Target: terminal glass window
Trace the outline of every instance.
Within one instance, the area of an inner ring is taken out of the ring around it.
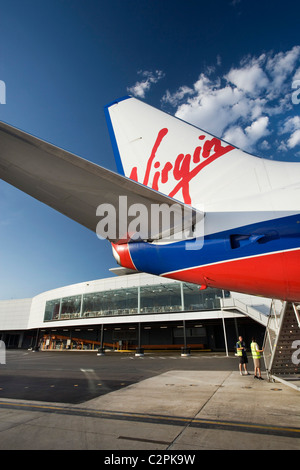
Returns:
[[[166,284],[141,286],[140,291],[141,314],[149,313],[174,312],[182,310],[181,303],[181,288],[180,283],[170,283]]]
[[[81,306],[81,295],[77,295],[77,296],[66,297],[61,300],[61,312],[60,319],[66,319],[75,318],[80,316]]]
[[[83,317],[89,317],[113,315],[117,315],[138,314],[138,287],[133,288],[128,288],[106,291],[89,294],[85,294],[83,297],[83,307],[82,311]]]
[[[192,284],[187,283],[183,283],[184,303],[184,311],[197,310],[203,310],[220,308],[220,299],[222,296],[222,290],[209,288],[202,290],[199,289],[199,286]]]
[[[201,291],[197,285],[187,283],[175,282],[155,285],[145,285],[140,287],[124,288],[80,295],[76,295],[52,300],[46,302],[44,321],[64,320],[78,318],[127,315],[139,313],[139,291],[140,293],[140,314],[189,311],[207,310],[220,308],[220,298],[223,296],[230,296],[230,292],[210,288]]]
[[[55,320],[59,318],[60,304],[60,299],[54,299],[56,300],[51,300],[46,302],[45,313],[44,317],[44,321],[50,321]]]

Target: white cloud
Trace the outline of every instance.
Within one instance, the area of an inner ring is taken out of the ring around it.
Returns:
[[[213,82],[202,75],[194,85],[194,97],[189,92],[189,96],[183,104],[179,105],[176,112],[176,116],[182,119],[198,126],[218,136],[222,136],[226,129],[238,122],[241,118],[250,123],[261,116],[264,105],[264,99],[258,98],[248,99],[243,91],[228,84],[222,87],[219,82]],[[169,96],[165,95],[164,100],[174,104],[176,101],[176,94]]]
[[[164,73],[159,70],[154,71],[156,72],[146,71],[139,71],[138,74],[142,76],[143,80],[136,82],[132,87],[128,87],[127,90],[130,93],[139,98],[144,98],[146,93],[150,90],[151,86],[156,83],[164,77]]]
[[[232,127],[228,129],[224,136],[224,139],[238,147],[248,150],[252,150],[257,142],[262,138],[270,134],[268,127],[269,123],[269,119],[266,115],[254,121],[248,126],[244,130],[238,126]]]
[[[290,149],[292,149],[298,145],[300,145],[300,129],[294,131],[290,137],[289,138],[287,144]]]
[[[296,115],[291,122],[285,121],[287,114],[298,111],[292,102],[292,82],[295,77],[300,77],[300,46],[295,46],[290,51],[276,53],[270,52],[262,54],[258,57],[246,56],[238,66],[234,66],[226,73],[216,78],[212,72],[212,68],[207,68],[205,73],[201,73],[197,81],[191,86],[183,85],[176,91],[172,93],[168,90],[162,100],[164,106],[174,106],[176,116],[199,127],[244,149],[250,151],[270,148],[270,143],[264,139],[270,135],[273,127],[274,134],[287,132],[286,144],[282,141],[281,145],[290,148],[299,144],[299,135],[294,133],[300,129],[300,118]],[[279,118],[285,123],[277,127]]]
[[[293,116],[295,117],[288,118],[284,121],[281,133],[288,133],[293,132],[298,129],[300,129],[300,117],[298,116]]]
[[[266,69],[272,78],[272,84],[270,96],[276,96],[276,94],[281,93],[285,87],[287,78],[292,76],[290,75],[295,72],[295,68],[299,60],[300,50],[300,46],[295,46],[289,51],[285,52],[281,52],[273,56],[268,56],[266,63]],[[288,84],[291,86],[291,83]]]
[[[237,147],[242,148],[246,148],[247,146],[247,137],[244,131],[241,127],[238,126],[234,126],[227,130],[227,131],[224,136],[224,140],[231,143]]]
[[[253,142],[255,142],[264,136],[268,135],[269,133],[268,126],[269,122],[269,118],[266,116],[262,117],[261,117],[255,121],[253,121],[251,125],[247,127],[246,127],[245,131],[252,141]]]
[[[292,149],[298,145],[300,145],[300,117],[298,116],[293,116],[295,117],[288,118],[285,120],[281,129],[281,133],[284,134],[289,134],[289,136],[285,144],[285,148],[288,149],[286,148]]]
[[[180,101],[184,99],[187,95],[191,95],[195,92],[190,88],[186,86],[182,86],[173,94],[172,94],[167,90],[163,98],[162,99],[163,102],[171,103],[174,107]]]
[[[228,73],[227,78],[230,82],[240,89],[251,94],[255,94],[259,92],[263,89],[266,89],[269,84],[269,80],[267,76],[258,63],[242,68],[237,69],[233,69]]]
[[[300,80],[300,66],[296,71],[293,77],[293,81],[298,80]]]
[[[263,140],[261,144],[260,145],[261,148],[265,150],[269,150],[271,147],[270,143],[266,140]]]

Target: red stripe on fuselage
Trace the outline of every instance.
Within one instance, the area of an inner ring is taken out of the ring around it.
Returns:
[[[128,243],[124,244],[116,244],[112,243],[112,245],[115,250],[118,254],[120,258],[120,262],[121,266],[134,270],[136,270],[136,268],[133,262],[130,254],[129,247]]]
[[[292,301],[300,301],[300,278],[299,274],[300,260],[300,250],[291,250],[293,251],[283,252],[248,258],[241,259],[200,267],[196,267],[163,275],[165,277],[227,290],[246,293],[252,295],[260,295],[266,297]]]

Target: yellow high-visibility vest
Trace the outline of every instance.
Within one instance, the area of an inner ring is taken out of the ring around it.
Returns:
[[[251,346],[252,357],[257,359],[261,358],[260,352],[258,352],[256,348],[258,348],[258,347],[257,343],[253,342],[252,341]]]
[[[242,356],[243,354],[243,350],[241,349],[237,349],[237,354],[238,356]],[[242,346],[241,342],[239,340],[237,343],[237,347],[241,348]]]

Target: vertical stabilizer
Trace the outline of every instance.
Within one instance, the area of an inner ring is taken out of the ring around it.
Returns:
[[[203,192],[213,184],[213,179],[225,169],[228,158],[233,152],[243,153],[227,143],[191,125],[148,105],[141,101],[130,97],[126,97],[112,103],[105,108],[106,116],[119,172],[130,178],[189,205],[203,200],[203,196],[199,195],[199,188]],[[217,160],[223,161],[218,166],[218,174],[213,166]],[[210,167],[214,172],[208,171]]]

